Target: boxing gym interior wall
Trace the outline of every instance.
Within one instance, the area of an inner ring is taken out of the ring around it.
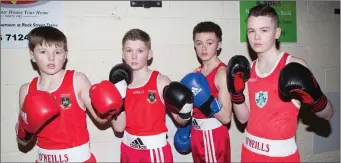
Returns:
[[[192,38],[192,29],[198,22],[209,20],[215,22],[221,26],[223,33],[222,51],[219,57],[227,64],[231,57],[238,54],[247,56],[251,61],[246,44],[239,41],[240,26],[239,1],[195,1],[191,2],[179,1],[163,1],[161,8],[130,7],[130,1],[105,1],[91,2],[63,1],[64,23],[62,30],[68,38],[69,50],[67,68],[76,70],[85,73],[92,83],[96,83],[108,78],[109,70],[116,64],[121,62],[122,37],[130,28],[139,28],[149,33],[151,37],[154,56],[150,68],[158,70],[162,73],[169,76],[171,80],[179,80],[186,74],[194,70],[199,64],[196,58]],[[297,43],[280,43],[281,50],[302,58],[308,63],[320,84],[321,88],[329,98],[334,106],[335,114],[328,124],[323,121],[311,116],[306,119],[300,118],[297,133],[297,142],[302,162],[340,162],[340,119],[340,36],[340,15],[334,13],[334,9],[340,6],[340,2],[296,1],[297,13]],[[15,128],[19,110],[18,97],[19,87],[38,75],[31,65],[28,49],[1,49],[1,162],[31,162],[35,160],[36,154],[36,146],[29,149],[19,147],[16,141]],[[90,132],[91,150],[99,162],[119,162],[121,138],[110,128],[95,125],[92,120],[88,117],[88,127]],[[243,131],[238,128],[235,117],[231,122],[230,130],[231,144],[231,156],[233,162],[239,162],[242,142],[244,137]],[[173,143],[173,137],[177,128],[167,115],[168,139],[172,147],[175,162],[192,162],[191,154],[181,155],[175,149]]]

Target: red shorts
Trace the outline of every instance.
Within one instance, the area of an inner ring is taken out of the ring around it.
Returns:
[[[223,125],[219,127],[212,130],[198,130],[194,128],[192,128],[191,133],[191,144],[193,161],[196,163],[203,162],[222,162],[227,163],[231,162],[230,149],[230,139],[227,126]]]
[[[298,150],[293,154],[289,156],[283,157],[271,157],[263,155],[258,154],[253,152],[249,150],[243,145],[242,144],[241,158],[241,162],[300,162],[300,156]]]
[[[155,149],[135,149],[128,146],[122,142],[121,145],[121,155],[120,162],[163,162],[172,163],[173,161],[173,157],[171,147],[169,143],[167,141],[167,143],[164,147]]]

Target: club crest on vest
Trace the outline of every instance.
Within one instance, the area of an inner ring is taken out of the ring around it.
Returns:
[[[152,104],[153,103],[155,103],[156,99],[156,91],[154,90],[148,90],[148,97],[147,98],[148,102]]]
[[[268,92],[267,92],[260,91],[256,93],[255,96],[255,101],[258,107],[261,108],[265,106],[268,100]]]
[[[61,94],[60,97],[61,103],[61,107],[64,109],[69,109],[71,107],[70,94]]]

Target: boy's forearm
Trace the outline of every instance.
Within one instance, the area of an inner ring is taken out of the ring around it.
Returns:
[[[317,116],[326,120],[330,120],[334,113],[333,107],[331,103],[330,102],[329,100],[325,108],[325,109],[320,112],[315,113]]]
[[[112,126],[115,131],[120,133],[125,131],[126,126],[126,122],[125,113],[122,112],[122,113],[111,121]]]
[[[214,117],[220,121],[221,123],[226,124],[230,123],[232,115],[232,112],[227,109],[227,108],[223,106],[221,110],[218,112],[214,114]]]
[[[249,109],[245,103],[245,102],[241,104],[233,104],[234,112],[235,113],[238,120],[243,124],[247,122],[248,121],[249,113]]]

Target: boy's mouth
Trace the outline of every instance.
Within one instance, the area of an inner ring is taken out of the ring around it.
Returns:
[[[48,64],[47,67],[51,69],[55,68],[55,64]]]
[[[134,66],[139,64],[136,62],[132,62],[131,65]]]

